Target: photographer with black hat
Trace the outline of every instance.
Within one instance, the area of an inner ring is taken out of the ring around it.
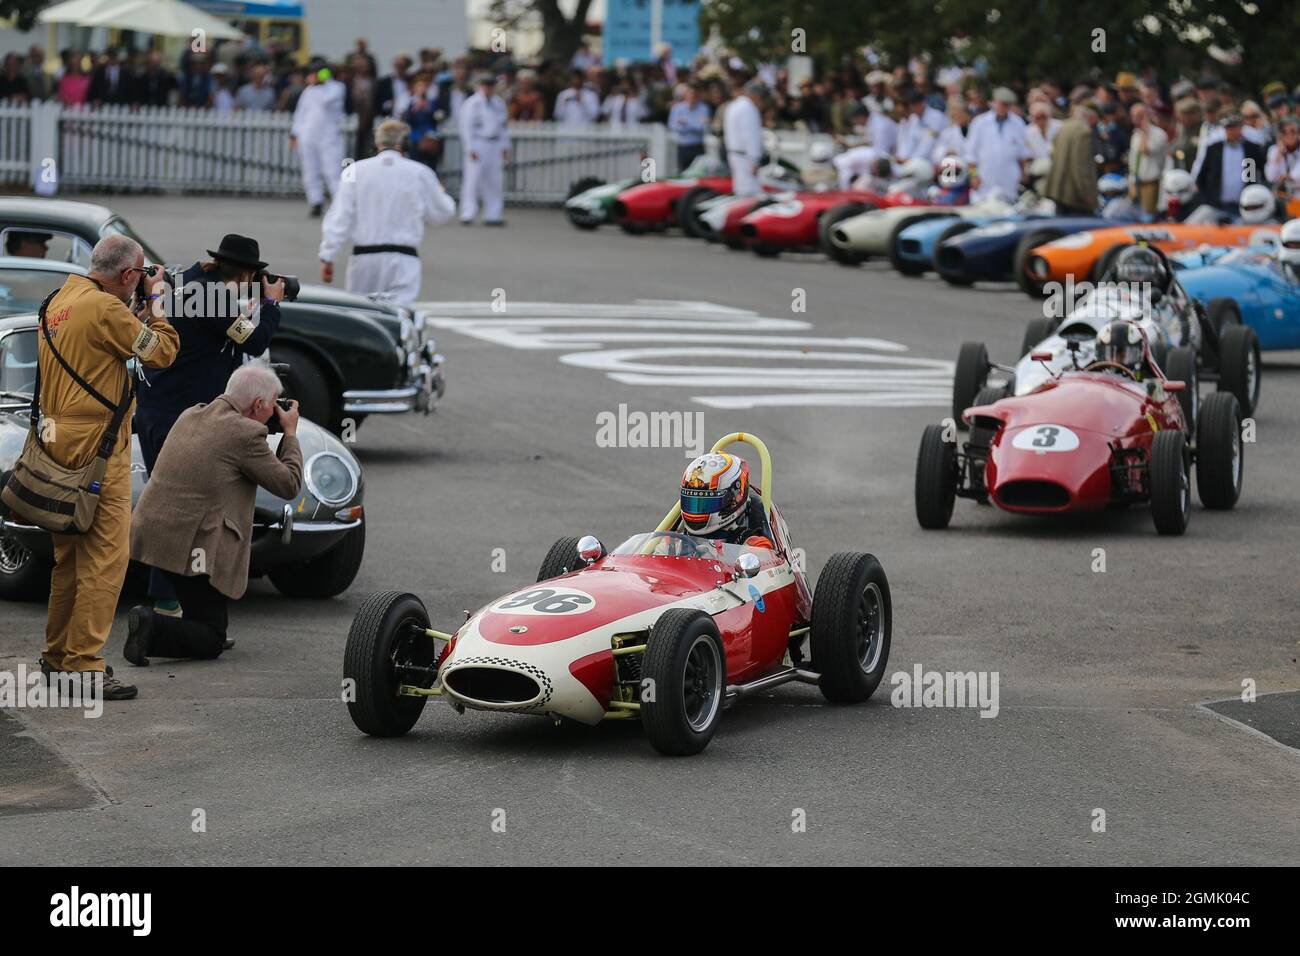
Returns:
[[[169,320],[180,336],[180,351],[170,368],[146,373],[138,390],[136,426],[147,471],[152,474],[157,458],[174,423],[185,410],[199,403],[210,403],[223,392],[232,373],[247,361],[264,354],[281,321],[279,302],[285,298],[285,278],[267,276],[257,240],[230,233],[222,238],[217,250],[208,250],[211,260],[197,262],[172,279],[172,292],[164,301]],[[178,614],[180,605],[168,580],[155,570],[150,577],[150,592],[160,613]]]

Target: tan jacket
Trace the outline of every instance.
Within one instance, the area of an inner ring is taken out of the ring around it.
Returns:
[[[134,357],[148,367],[161,368],[171,365],[179,349],[179,334],[164,318],[151,318],[147,326],[114,295],[100,290],[87,276],[71,275],[49,304],[45,318],[52,339],[61,356],[88,384],[115,405],[120,399],[128,374],[126,361]],[[78,469],[92,460],[112,413],[75,382],[49,350],[43,333],[37,330],[41,412],[45,419],[43,434],[49,453],[63,466]],[[128,408],[115,453],[129,448],[131,412]],[[62,420],[70,425],[60,440],[59,425]]]
[[[292,499],[299,493],[303,470],[302,454],[296,436],[282,435],[277,455],[267,445],[267,427],[241,415],[227,395],[219,396],[211,403],[197,405],[183,412],[169,433],[150,478],[132,514],[131,557],[159,569],[188,576],[209,575],[214,589],[235,600],[246,591],[256,490],[259,485],[281,498]]]
[[[1045,197],[1077,210],[1086,210],[1086,214],[1092,214],[1098,202],[1096,155],[1091,128],[1081,119],[1071,119],[1063,122],[1053,142],[1051,164],[1043,192]]]

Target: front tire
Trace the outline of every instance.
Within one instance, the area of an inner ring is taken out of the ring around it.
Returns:
[[[576,537],[562,537],[555,542],[548,551],[539,570],[537,582],[545,581],[584,567],[585,563],[579,555],[577,548],[580,539]],[[601,549],[603,554],[606,550],[602,542]]]
[[[49,595],[53,562],[36,554],[24,546],[9,532],[0,530],[0,599],[12,601],[45,601]]]
[[[415,630],[429,628],[428,612],[418,597],[408,593],[385,591],[369,596],[357,612],[348,635],[344,663],[344,678],[354,682],[355,700],[347,702],[349,714],[357,728],[370,736],[391,737],[403,735],[413,727],[423,711],[427,698],[399,696],[398,687],[405,683],[427,688],[432,686],[432,679],[412,672],[400,673],[398,668],[403,665],[430,669],[436,661],[433,640]]]
[[[835,703],[857,703],[867,700],[881,682],[888,662],[892,628],[892,603],[887,576],[878,559],[870,554],[844,552],[833,554],[820,573],[814,597],[810,636],[813,666],[821,675],[819,686],[824,698]]]
[[[290,366],[283,376],[286,397],[298,400],[301,416],[337,434],[341,427],[341,406],[337,411],[329,381],[320,364],[304,350],[290,346],[271,346],[271,361],[275,363],[285,363]]]
[[[1181,431],[1165,430],[1156,433],[1153,440],[1149,465],[1150,505],[1153,522],[1158,533],[1162,535],[1182,535],[1185,531],[1190,517],[1190,480],[1186,439]]]
[[[941,529],[947,527],[951,519],[956,495],[957,471],[955,442],[946,439],[946,425],[930,424],[924,431],[918,454],[915,482],[915,510],[920,527],[928,529]]]
[[[1233,508],[1239,498],[1243,482],[1244,460],[1241,436],[1241,409],[1235,397],[1227,392],[1216,392],[1208,397],[1201,410],[1197,425],[1196,475],[1199,497],[1206,508],[1224,510]]]
[[[1185,382],[1186,388],[1177,396],[1187,425],[1188,435],[1195,430],[1200,407],[1199,394],[1199,384],[1196,351],[1190,347],[1180,346],[1171,350],[1165,360],[1164,367],[1167,379]]]
[[[974,400],[979,391],[986,384],[990,367],[986,346],[979,342],[964,342],[961,347],[955,369],[952,397],[952,418],[960,430],[966,427],[961,418],[963,412],[974,404]]]
[[[1221,335],[1219,345],[1219,373],[1218,392],[1230,392],[1235,396],[1243,416],[1252,416],[1257,409],[1260,393],[1260,349],[1257,335],[1251,327],[1242,325],[1227,326]]]
[[[664,755],[681,756],[699,753],[707,746],[720,720],[725,694],[726,669],[724,648],[718,628],[710,616],[696,609],[677,608],[664,612],[651,628],[642,663],[650,699],[641,701],[641,718],[648,740],[655,749]]]
[[[284,595],[291,598],[328,599],[345,592],[355,579],[363,559],[365,548],[365,523],[345,533],[339,543],[322,555],[304,563],[276,568],[268,572],[268,576],[275,587]]]

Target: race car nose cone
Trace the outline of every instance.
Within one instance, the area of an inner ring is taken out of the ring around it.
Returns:
[[[519,705],[531,703],[542,695],[542,689],[536,678],[524,672],[491,664],[478,665],[463,665],[449,670],[443,674],[443,686],[451,695],[467,704],[485,706]]]

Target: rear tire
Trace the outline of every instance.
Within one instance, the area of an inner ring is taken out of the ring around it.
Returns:
[[[1182,346],[1171,349],[1163,365],[1166,375],[1170,380],[1186,382],[1186,388],[1177,396],[1187,425],[1187,434],[1192,434],[1196,429],[1200,407],[1199,392],[1199,383],[1196,351],[1189,347]]]
[[[824,698],[835,703],[860,703],[869,698],[881,682],[888,662],[892,628],[892,603],[887,576],[878,559],[869,553],[841,552],[832,555],[819,575],[815,592],[810,630],[810,648],[814,667],[821,675],[819,686]]]
[[[834,261],[847,266],[856,266],[870,258],[867,254],[840,247],[831,241],[831,231],[842,221],[869,211],[874,207],[859,203],[845,203],[834,206],[823,214],[818,229],[821,250]]]
[[[1055,324],[1052,319],[1045,317],[1036,317],[1028,322],[1023,336],[1020,357],[1028,356],[1032,350],[1055,331]]]
[[[328,599],[343,593],[354,581],[362,562],[365,549],[365,523],[345,533],[340,541],[327,552],[305,563],[280,567],[269,571],[268,576],[275,587],[283,594],[291,598]]]
[[[957,481],[956,450],[955,442],[945,440],[946,427],[941,424],[930,424],[924,431],[918,454],[915,482],[915,508],[918,521],[923,529],[945,529],[950,521],[955,501]]]
[[[1257,410],[1261,386],[1259,341],[1255,332],[1250,326],[1234,325],[1226,328],[1220,338],[1219,347],[1219,373],[1218,392],[1231,392],[1236,398],[1244,417],[1253,416]]]
[[[1021,237],[1015,248],[1012,265],[1014,275],[1019,286],[1027,295],[1036,300],[1044,298],[1043,284],[1029,276],[1026,268],[1029,252],[1034,248],[1061,237],[1062,233],[1057,229],[1036,229]]]
[[[577,228],[586,231],[594,230],[602,224],[602,219],[592,217],[588,212],[570,209],[566,205],[565,210],[566,216],[571,224]],[[584,177],[571,184],[566,199],[570,199],[588,190],[605,184],[604,180],[597,177]]]
[[[711,617],[702,611],[688,608],[676,608],[664,612],[651,628],[642,662],[642,672],[652,699],[642,701],[640,713],[646,736],[656,750],[665,755],[681,756],[699,753],[707,746],[720,720],[726,692],[726,668],[724,647],[717,626]]]
[[[959,429],[966,429],[961,417],[963,411],[974,404],[974,398],[987,381],[990,366],[986,346],[979,342],[964,342],[961,347],[955,369],[952,397],[952,413],[954,421]]]
[[[1158,533],[1162,535],[1182,535],[1186,529],[1190,514],[1190,479],[1186,439],[1181,431],[1165,430],[1156,433],[1153,440],[1149,465],[1150,505],[1153,522]]]
[[[1196,475],[1199,497],[1206,509],[1227,510],[1234,507],[1239,498],[1243,481],[1244,465],[1243,444],[1241,438],[1241,409],[1235,397],[1229,392],[1216,392],[1208,397],[1201,409],[1197,424]]]
[[[371,736],[390,737],[403,735],[413,727],[424,709],[427,698],[398,696],[398,688],[403,682],[423,687],[432,686],[432,680],[413,675],[399,675],[394,666],[394,659],[424,667],[432,667],[436,660],[433,639],[409,632],[410,625],[429,628],[427,610],[417,596],[407,593],[385,591],[369,596],[357,612],[348,635],[344,661],[344,678],[354,681],[355,700],[347,703],[350,716],[358,729]]]

